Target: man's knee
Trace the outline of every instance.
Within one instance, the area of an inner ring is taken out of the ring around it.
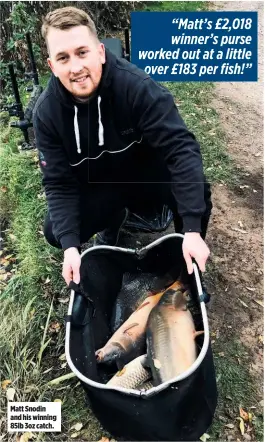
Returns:
[[[53,233],[52,228],[52,223],[50,219],[49,214],[47,214],[46,219],[45,217],[43,232],[44,230],[44,236],[48,243],[52,246],[57,248],[61,248],[61,246],[59,242],[56,239]]]

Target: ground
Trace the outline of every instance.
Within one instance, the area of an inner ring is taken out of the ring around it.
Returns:
[[[219,115],[221,123],[226,134],[228,152],[240,170],[240,185],[231,190],[224,186],[217,185],[213,189],[213,198],[214,206],[212,220],[207,238],[212,254],[211,259],[214,269],[209,278],[212,285],[212,302],[209,313],[211,320],[211,328],[219,331],[220,339],[224,342],[235,334],[247,349],[250,373],[256,381],[259,399],[263,398],[263,350],[262,346],[263,326],[263,165],[263,110],[264,46],[263,37],[264,33],[263,12],[263,2],[215,2],[216,10],[221,6],[225,10],[258,10],[259,20],[259,66],[258,75],[260,80],[256,83],[222,83],[216,84],[216,91],[213,104]]]
[[[212,278],[214,295],[211,309],[213,327],[223,329],[223,324],[232,326],[231,333],[236,329],[242,341],[248,347],[252,357],[251,369],[254,375],[260,378],[260,386],[262,386],[262,377],[263,360],[261,352],[258,346],[258,337],[263,334],[263,308],[255,302],[263,299],[263,159],[263,70],[264,58],[263,45],[264,25],[262,20],[263,10],[263,2],[215,2],[217,10],[221,5],[224,10],[258,10],[259,18],[259,81],[255,83],[217,83],[213,104],[218,113],[227,137],[227,144],[228,152],[242,172],[241,184],[231,191],[225,186],[215,186],[213,190],[214,209],[208,237],[208,242],[212,252],[212,260],[216,269]]]

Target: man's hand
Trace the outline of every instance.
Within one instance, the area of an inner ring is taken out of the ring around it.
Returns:
[[[79,284],[80,280],[80,273],[81,257],[77,248],[73,247],[70,247],[64,251],[64,258],[62,276],[63,276],[65,280],[67,285],[69,285],[70,281],[72,280],[77,284]]]
[[[193,270],[192,259],[193,257],[196,261],[200,270],[203,272],[205,271],[205,265],[209,255],[210,251],[203,239],[201,238],[200,233],[194,232],[186,232],[184,235],[183,246],[182,244],[183,255],[187,265],[188,273],[192,274]]]

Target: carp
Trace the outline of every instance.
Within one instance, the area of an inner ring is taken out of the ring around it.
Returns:
[[[138,386],[137,385],[137,390],[144,391],[146,391],[154,387],[154,385],[151,380],[148,380],[142,384]]]
[[[130,389],[135,389],[137,386],[142,384],[149,379],[150,379],[151,375],[150,369],[145,368],[146,355],[141,355],[124,366],[124,368],[116,373],[110,380],[107,385],[111,386],[122,387]]]
[[[155,385],[168,381],[174,378],[187,370],[195,362],[197,355],[195,338],[204,331],[196,332],[193,318],[187,307],[187,303],[188,293],[183,286],[178,288],[171,288],[165,291],[159,302],[149,315],[146,334],[147,346],[147,357],[149,365],[151,369]]]
[[[104,347],[96,351],[96,359],[98,363],[111,363],[116,362],[119,369],[138,355],[144,353],[146,327],[149,315],[151,311],[156,305],[165,292],[165,290],[158,293],[149,295],[136,310],[113,335],[105,345]],[[170,287],[176,289],[182,286],[179,281],[175,281]]]

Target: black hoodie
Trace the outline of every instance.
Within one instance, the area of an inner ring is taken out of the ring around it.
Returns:
[[[90,182],[115,182],[138,181],[142,171],[148,170],[148,181],[154,170],[157,159],[165,164],[179,213],[183,220],[183,232],[193,231],[197,232],[201,231],[201,217],[205,210],[204,193],[204,180],[202,162],[199,146],[193,134],[189,132],[178,112],[172,96],[166,89],[151,79],[146,73],[124,59],[119,59],[106,50],[106,59],[100,84],[96,92],[87,104],[75,102],[74,98],[53,74],[47,87],[38,100],[34,109],[33,122],[46,196],[54,234],[64,249],[80,246],[80,211],[79,207],[80,193]]]

